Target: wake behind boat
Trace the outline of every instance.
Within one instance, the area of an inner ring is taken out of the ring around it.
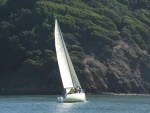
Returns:
[[[62,33],[61,31],[56,17],[55,18],[55,45],[57,57],[60,73],[63,85],[64,90],[62,96],[58,97],[58,101],[61,102],[82,102],[86,101],[85,93],[83,91],[80,84],[75,71],[72,63],[67,49],[63,38]]]

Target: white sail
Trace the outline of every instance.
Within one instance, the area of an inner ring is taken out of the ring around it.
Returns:
[[[74,87],[79,86],[81,89],[81,86],[78,79],[75,71],[73,65],[69,56],[68,52],[66,52],[66,54],[68,61],[68,65],[70,68],[70,72],[73,84]],[[66,46],[64,47],[66,48]],[[64,49],[66,50],[68,49]]]
[[[65,43],[63,39],[63,37],[59,26],[58,23],[57,19],[55,19],[55,41],[56,51],[59,67],[61,76],[63,84],[63,87],[66,88],[74,87],[78,86],[82,87],[81,86],[79,82],[73,66],[67,50]]]
[[[66,88],[73,87],[73,84],[71,76],[70,71],[68,64],[68,61],[66,55],[64,43],[62,36],[62,34],[58,24],[57,19],[55,19],[55,45],[57,57],[58,62],[59,66],[60,74],[61,74],[61,78],[63,83],[63,87]]]

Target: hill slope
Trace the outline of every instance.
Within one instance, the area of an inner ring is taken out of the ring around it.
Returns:
[[[131,2],[127,0],[49,0],[29,0],[31,1],[23,0],[0,0],[0,52],[0,94],[55,94],[60,92],[62,86],[58,69],[54,43],[54,16],[57,15],[70,55],[73,62],[81,84],[86,91],[92,93],[108,92],[123,93],[150,93],[150,25],[150,2],[147,0],[142,1],[140,0],[134,0]]]

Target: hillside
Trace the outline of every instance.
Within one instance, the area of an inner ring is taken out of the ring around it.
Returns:
[[[121,93],[150,93],[150,0],[131,0],[133,1],[125,0],[20,0],[0,0],[0,65],[0,94],[59,94],[62,88],[55,51],[54,38],[54,16],[57,16],[68,49],[80,82],[87,93],[100,93],[104,92]]]

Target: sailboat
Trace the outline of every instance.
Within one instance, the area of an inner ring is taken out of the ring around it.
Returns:
[[[84,91],[82,89],[78,79],[75,71],[71,60],[67,49],[64,41],[62,33],[60,28],[56,17],[55,18],[55,45],[57,57],[58,64],[63,85],[64,91],[62,95],[58,97],[58,101],[61,102],[82,102],[86,101],[86,97]]]

